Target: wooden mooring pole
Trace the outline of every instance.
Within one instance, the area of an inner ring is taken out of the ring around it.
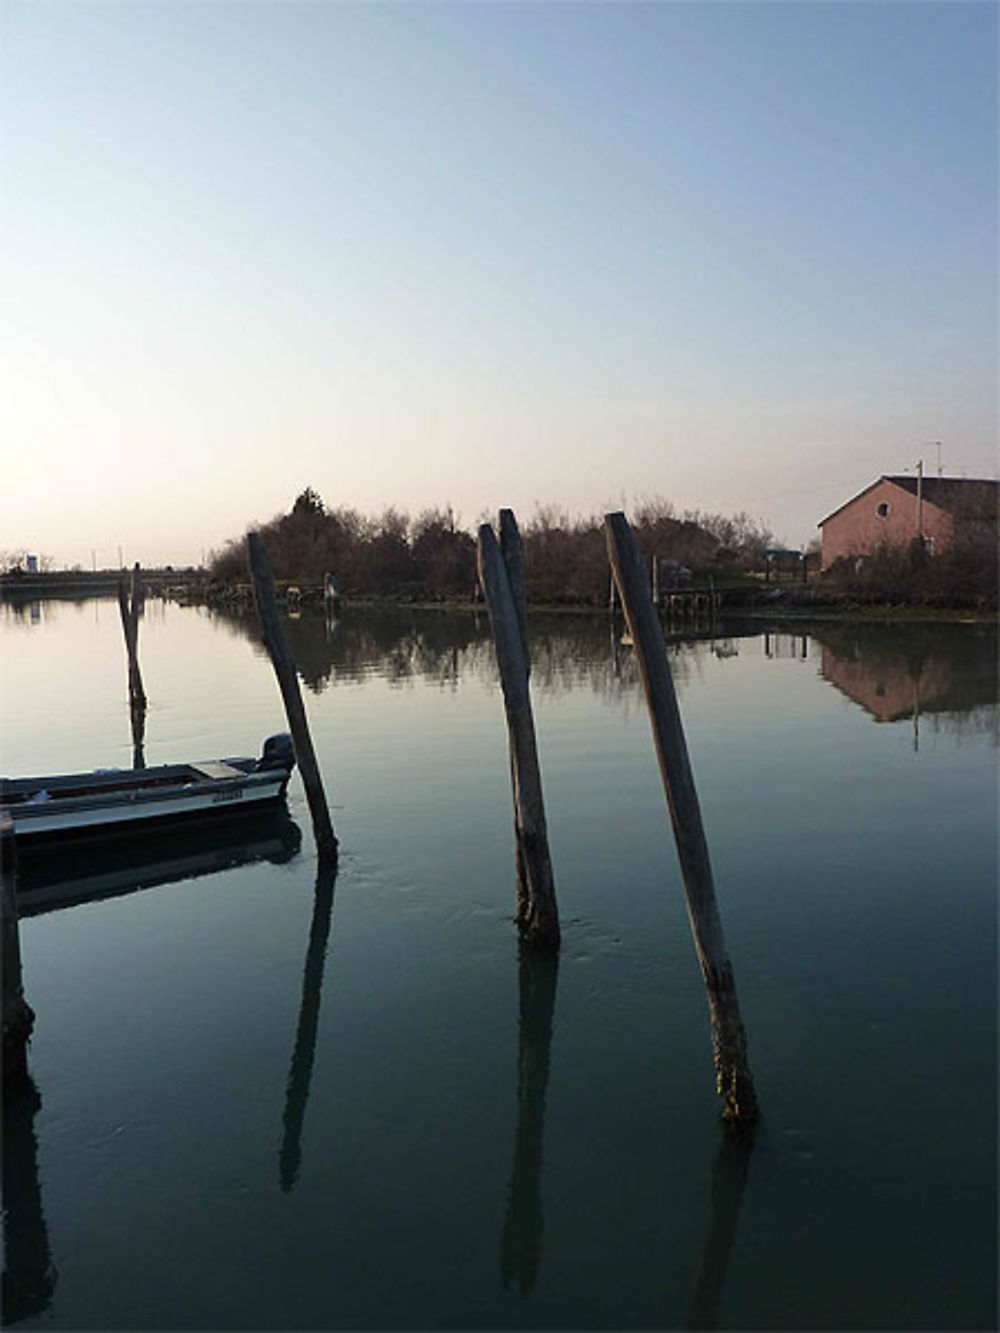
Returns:
[[[131,573],[130,588],[123,575],[119,582],[118,599],[127,653],[130,714],[133,746],[133,768],[138,769],[145,767],[143,747],[147,703],[138,658],[138,621],[142,598],[142,590],[140,565],[136,562]]]
[[[247,538],[249,570],[253,581],[254,595],[261,629],[284,703],[297,761],[302,777],[310,810],[318,855],[322,861],[336,858],[338,846],[309,730],[295,666],[279,616],[273,580],[262,541],[258,533],[250,532]]]
[[[508,731],[517,857],[517,903],[516,920],[523,939],[535,948],[556,949],[560,942],[560,930],[548,841],[537,746],[529,690],[530,662],[526,640],[522,545],[513,512],[505,509],[500,514],[501,547],[490,524],[481,524],[478,534],[478,572],[487,604],[501,680]]]
[[[688,915],[709,1002],[713,1053],[724,1118],[733,1124],[750,1125],[757,1117],[757,1105],[731,963],[726,949],[702,818],[662,630],[651,600],[646,572],[636,543],[624,513],[612,513],[605,520],[609,555],[634,645],[649,710],[658,762],[670,813],[684,883]]]

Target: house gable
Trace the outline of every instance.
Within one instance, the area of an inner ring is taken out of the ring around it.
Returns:
[[[942,552],[951,543],[957,531],[973,526],[997,525],[997,502],[1000,495],[1000,482],[949,478],[926,478],[918,485],[917,477],[884,475],[820,522],[823,552],[822,567],[827,568],[838,559],[874,554],[880,547],[906,547],[919,535],[933,544],[931,548]]]

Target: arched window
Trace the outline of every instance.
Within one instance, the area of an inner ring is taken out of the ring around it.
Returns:
[[[876,512],[879,517],[884,519],[889,516],[891,507],[888,501],[882,501],[876,505]]]

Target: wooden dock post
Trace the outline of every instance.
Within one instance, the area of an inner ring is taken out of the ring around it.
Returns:
[[[35,1014],[24,998],[16,888],[16,855],[13,822],[9,815],[0,813],[0,929],[2,933],[2,1052],[2,1071],[4,1084],[14,1087],[28,1081],[27,1049],[34,1023]]]
[[[513,512],[507,509],[500,514],[502,551],[491,524],[481,524],[478,534],[478,569],[487,605],[499,667],[508,731],[517,856],[517,923],[523,939],[531,946],[543,949],[559,948],[560,933],[529,687],[530,661],[526,644],[522,545]]]
[[[317,851],[321,860],[336,858],[338,843],[334,832],[318,764],[312,743],[295,667],[279,617],[273,580],[260,534],[251,531],[247,537],[249,571],[252,577],[255,601],[265,645],[268,651],[284,703],[297,761],[303,780],[311,815]]]
[[[147,703],[138,658],[138,621],[142,598],[142,590],[140,564],[136,562],[131,573],[130,590],[123,575],[119,581],[118,599],[127,653],[130,715],[133,745],[133,768],[138,769],[145,767],[143,748]]]
[[[633,641],[651,720],[657,757],[672,822],[685,889],[688,915],[708,998],[717,1086],[724,1103],[723,1117],[734,1124],[749,1125],[757,1118],[757,1102],[747,1058],[746,1038],[740,1014],[731,964],[727,953],[701,814],[661,626],[654,612],[641,556],[624,513],[607,514],[605,521],[609,555]]]

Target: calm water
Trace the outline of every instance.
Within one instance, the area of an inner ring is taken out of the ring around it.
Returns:
[[[257,828],[252,839],[161,840],[136,857],[24,868],[22,937],[26,990],[38,1017],[29,1060],[38,1096],[7,1109],[4,1127],[5,1321],[27,1327],[99,1329],[568,1328],[995,1328],[997,1315],[997,636],[988,627],[816,628],[808,634],[732,632],[671,648],[764,1119],[749,1151],[727,1145],[718,1122],[706,1009],[634,660],[602,616],[533,621],[533,692],[564,941],[558,965],[520,957],[513,927],[513,860],[505,733],[486,623],[469,615],[351,613],[332,628],[305,616],[289,624],[342,854],[335,884],[318,877],[301,781],[292,779],[288,820]],[[130,764],[124,656],[114,601],[2,608],[2,770],[9,775]],[[151,601],[141,627],[149,763],[249,753],[284,723],[276,683],[247,623]],[[57,911],[39,908],[74,895],[72,871],[95,899]]]

